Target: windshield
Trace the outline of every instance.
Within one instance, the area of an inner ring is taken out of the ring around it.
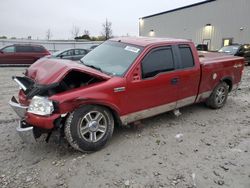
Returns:
[[[127,71],[130,66],[139,55],[142,51],[142,47],[140,47],[132,45],[119,42],[111,41],[106,41],[106,42],[96,48],[81,59],[81,62],[85,64],[87,66],[98,68],[99,70],[112,75],[121,76]]]
[[[222,47],[219,51],[220,52],[227,53],[232,55],[236,54],[236,53],[240,46],[224,46],[226,47]]]

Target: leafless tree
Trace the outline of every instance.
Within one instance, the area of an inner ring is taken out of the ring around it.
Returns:
[[[111,29],[112,23],[108,21],[108,20],[107,18],[105,23],[103,23],[102,27],[103,25],[103,29],[102,34],[105,38],[107,40],[112,37],[112,27]]]
[[[49,28],[46,32],[46,39],[49,40],[52,38],[52,34],[50,29]]]
[[[74,26],[73,25],[72,30],[71,32],[74,39],[79,36],[80,28],[78,26]]]
[[[82,35],[86,35],[90,36],[90,34],[89,30],[84,30],[84,34]]]

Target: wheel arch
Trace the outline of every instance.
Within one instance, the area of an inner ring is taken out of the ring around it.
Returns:
[[[233,81],[232,77],[228,77],[230,76],[226,77],[225,77],[221,79],[221,82],[225,82],[229,87],[229,92],[233,91],[232,90],[233,85]]]
[[[116,108],[110,105],[96,102],[92,102],[94,103],[89,103],[80,105],[78,108],[80,108],[84,106],[98,106],[103,107],[109,110],[111,113],[114,119],[115,125],[121,126],[122,124],[118,111]]]

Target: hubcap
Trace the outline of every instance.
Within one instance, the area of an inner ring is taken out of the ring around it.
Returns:
[[[105,134],[107,129],[107,121],[105,117],[101,112],[95,111],[91,111],[85,115],[79,122],[79,125],[80,133],[82,137],[85,141],[92,142],[96,142],[100,140]]]
[[[91,121],[88,125],[88,126],[90,130],[90,131],[94,132],[98,130],[98,126],[99,127],[97,122],[95,121]]]
[[[215,96],[217,104],[221,105],[224,101],[226,97],[226,91],[224,87],[219,88],[216,92],[216,98]]]

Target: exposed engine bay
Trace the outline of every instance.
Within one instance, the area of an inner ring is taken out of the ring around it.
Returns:
[[[67,91],[73,89],[85,86],[104,81],[102,78],[96,77],[86,73],[72,70],[59,82],[50,84],[48,85],[42,85],[34,82],[33,80],[28,77],[13,77],[13,80],[16,81],[23,90],[26,95],[27,98],[30,99],[36,95],[45,96],[51,96],[55,94]]]

